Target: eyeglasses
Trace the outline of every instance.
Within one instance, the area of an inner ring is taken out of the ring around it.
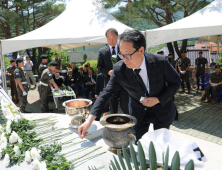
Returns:
[[[127,60],[131,60],[133,58],[131,56],[136,52],[139,50],[137,49],[131,54],[122,55],[121,53],[118,53],[118,55],[121,59],[126,58]]]

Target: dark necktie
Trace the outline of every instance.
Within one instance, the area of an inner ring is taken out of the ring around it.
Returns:
[[[145,91],[146,91],[146,86],[145,86],[143,81],[140,75],[139,74],[140,70],[141,71],[140,67],[139,69],[135,69],[134,72],[135,72],[135,76],[140,85],[141,88]]]
[[[116,47],[112,47],[113,51],[112,49],[112,55],[116,55],[115,48]]]

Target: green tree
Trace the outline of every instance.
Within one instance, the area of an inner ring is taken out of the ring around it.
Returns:
[[[126,2],[126,5],[124,6],[119,7],[119,12],[113,15],[115,16],[115,17],[124,23],[130,26],[131,26],[133,22],[139,22],[142,18],[142,20],[146,20],[149,24],[154,24],[159,27],[172,23],[180,19],[188,16],[192,14],[198,10],[206,6],[211,0],[155,0],[139,0],[141,1],[133,0],[101,0],[105,8],[112,8],[121,3],[122,2]],[[181,50],[179,50],[178,46],[177,41],[167,43],[167,46],[170,52],[174,53],[173,47],[173,43],[178,56],[182,55],[181,54],[181,51],[185,49],[187,45],[187,39],[183,40]]]

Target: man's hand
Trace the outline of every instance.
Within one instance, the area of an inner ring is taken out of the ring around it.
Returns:
[[[159,102],[158,98],[154,97],[147,97],[149,98],[145,98],[143,99],[147,102],[142,102],[141,100],[141,102],[144,106],[151,107],[152,107],[157,104],[159,103]]]
[[[98,98],[98,95],[95,95],[95,98]]]
[[[94,83],[91,83],[91,85],[94,85]]]
[[[197,70],[193,69],[193,73],[195,73],[195,71]]]
[[[90,128],[91,124],[89,121],[85,121],[78,129],[78,133],[81,139],[86,138],[84,137],[88,134],[87,130]]]
[[[74,85],[75,84],[71,84],[72,88]]]
[[[109,73],[107,74],[111,76],[113,72],[113,70],[111,70],[108,72]]]

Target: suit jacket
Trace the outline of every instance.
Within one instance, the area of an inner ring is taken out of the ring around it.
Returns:
[[[65,83],[64,81],[65,86],[70,86],[71,88],[71,84],[76,84],[77,81],[76,76],[75,78],[72,74],[71,78],[68,74],[65,79]]]
[[[78,83],[82,83],[84,78],[84,71],[82,75],[79,71],[77,74],[77,81]]]
[[[73,69],[72,67],[73,72],[73,76],[76,77],[78,72],[78,68],[74,67]]]
[[[107,77],[106,77],[101,73],[100,72],[97,76],[96,81],[95,91],[95,95],[99,95],[99,94],[106,86],[109,80]]]
[[[111,59],[111,53],[109,45],[106,45],[106,46],[102,48],[99,50],[99,54],[97,63],[97,67],[100,73],[101,73],[106,77],[108,76],[109,78],[108,72],[111,70],[113,70],[113,65]],[[117,56],[117,61],[118,61],[122,60],[118,57],[120,56]],[[117,54],[119,51],[119,47],[118,45],[118,49]]]
[[[84,86],[86,82],[87,84],[89,82],[93,83],[91,79],[90,77],[89,79],[89,75],[85,75],[83,82]],[[95,82],[94,83],[96,82],[96,75],[92,74],[92,78]],[[93,86],[95,86],[94,84]],[[91,86],[91,85],[90,84],[90,86]]]
[[[142,95],[144,98],[144,91],[139,84],[132,69],[127,68],[123,61],[120,61],[115,64],[111,78],[106,87],[100,94],[93,106],[90,112],[90,114],[100,117],[103,111],[103,107],[112,95],[112,94],[116,92],[121,85],[129,94],[129,113],[137,119],[137,124],[141,123],[146,112],[152,112],[155,114],[159,121],[166,125],[170,123],[174,120],[176,111],[175,106],[173,102],[173,97],[179,88],[181,83],[180,78],[178,74],[168,61],[167,57],[160,55],[146,53],[144,54],[146,63],[150,91],[149,92],[149,97],[157,97],[159,100],[161,102],[152,107],[148,108],[142,105],[139,101]]]

